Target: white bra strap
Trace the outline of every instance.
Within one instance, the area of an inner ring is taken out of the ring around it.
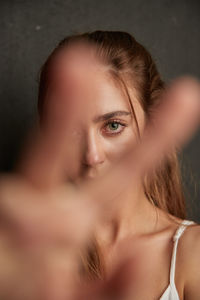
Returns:
[[[173,249],[171,261],[170,276],[170,285],[175,284],[174,280],[175,278],[175,273],[176,257],[178,242],[180,237],[188,225],[193,224],[195,224],[195,222],[187,220],[183,220],[181,224],[176,231],[174,236],[173,237],[174,246]]]

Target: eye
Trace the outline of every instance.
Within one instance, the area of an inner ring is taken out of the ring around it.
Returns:
[[[113,120],[112,121],[108,121],[105,125],[103,129],[104,132],[109,135],[113,135],[120,134],[124,129],[127,125],[121,122],[122,121]]]

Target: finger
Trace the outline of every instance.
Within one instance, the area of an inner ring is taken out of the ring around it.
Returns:
[[[59,107],[57,102],[49,99],[49,105],[48,120],[39,128],[35,126],[30,131],[29,135],[24,143],[23,150],[16,165],[16,172],[32,184],[35,188],[44,189],[53,188],[66,181],[68,176],[68,170],[73,169],[77,172],[79,165],[78,165],[80,153],[80,148],[75,146],[79,138],[74,130],[74,125],[80,117],[81,109],[81,104],[77,105],[76,101],[70,103],[70,105],[66,105],[65,101],[59,101]]]
[[[155,110],[147,124],[146,128],[140,142],[136,146],[135,144],[127,150],[127,151],[115,166],[95,182],[95,180],[82,186],[83,191],[96,201],[103,202],[107,205],[111,204],[107,199],[113,199],[118,193],[126,188],[130,183],[133,184],[145,174],[150,173],[157,168],[166,157],[169,152],[176,148],[182,147],[188,140],[197,128],[198,128],[200,120],[200,85],[196,80],[189,78],[182,78],[174,82],[170,89],[164,94],[159,106]]]

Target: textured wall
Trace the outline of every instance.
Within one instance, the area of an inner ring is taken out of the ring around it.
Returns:
[[[36,114],[37,88],[37,74],[43,61],[59,40],[68,34],[98,29],[107,30],[123,30],[131,33],[150,50],[164,79],[168,81],[179,75],[187,73],[200,76],[200,0],[162,0],[158,1],[148,0],[103,0],[99,1],[91,0],[40,0],[28,1],[12,0],[0,0],[0,99],[1,103],[0,116],[0,171],[11,169],[16,156],[20,148],[20,144]],[[187,202],[190,209],[189,215],[194,219],[200,221],[200,161],[199,157],[200,147],[200,130],[182,152],[182,160],[184,164],[184,179],[187,190]]]

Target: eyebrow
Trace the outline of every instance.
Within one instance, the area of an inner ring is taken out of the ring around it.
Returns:
[[[103,121],[105,121],[116,116],[125,116],[130,115],[132,114],[128,111],[123,111],[119,110],[121,111],[114,111],[98,116],[93,119],[93,122],[96,123]]]

